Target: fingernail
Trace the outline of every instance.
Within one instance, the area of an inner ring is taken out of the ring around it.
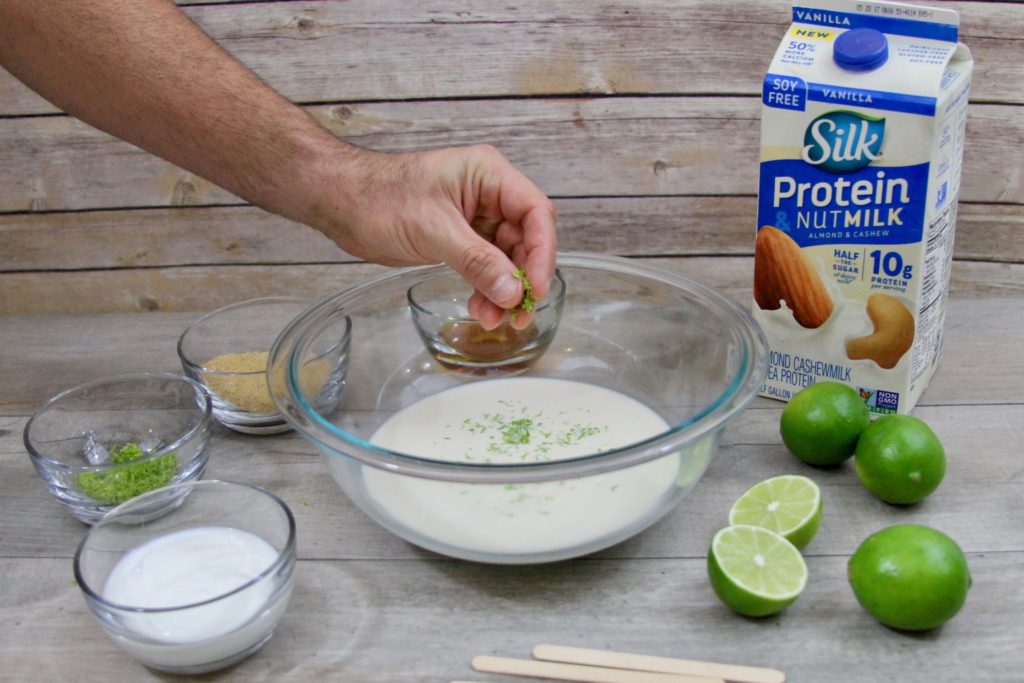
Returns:
[[[490,294],[490,299],[496,303],[509,302],[514,299],[518,291],[518,282],[509,274],[504,274],[497,279],[491,289]]]

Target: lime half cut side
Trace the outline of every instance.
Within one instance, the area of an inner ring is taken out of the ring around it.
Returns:
[[[822,499],[819,487],[810,479],[804,476],[784,475],[765,480],[755,485],[740,497],[729,512],[729,525],[744,524],[766,528],[783,536],[799,549],[805,548],[816,535],[822,520]]]
[[[794,602],[804,590],[808,576],[807,567],[799,550],[783,537],[766,529],[749,525],[733,525],[720,530],[713,538],[708,558],[708,571],[711,584],[716,594],[729,608],[744,616],[759,617],[775,614]]]

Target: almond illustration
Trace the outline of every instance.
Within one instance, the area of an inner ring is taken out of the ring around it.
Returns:
[[[833,303],[821,279],[807,260],[799,246],[785,233],[772,226],[762,226],[757,235],[755,249],[754,282],[754,297],[757,304],[762,310],[776,310],[780,308],[781,301],[785,301],[795,320],[804,328],[816,328],[821,326],[832,313]]]

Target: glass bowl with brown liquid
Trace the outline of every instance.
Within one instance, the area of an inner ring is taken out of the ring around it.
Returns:
[[[548,296],[536,305],[532,321],[524,329],[517,329],[513,324],[514,311],[508,314],[495,329],[487,330],[468,314],[468,301],[473,292],[458,274],[453,271],[447,274],[418,283],[408,290],[407,296],[414,326],[433,357],[446,368],[483,374],[490,371],[513,372],[525,369],[543,355],[554,336],[563,312],[565,293],[565,283],[558,271],[554,274]]]

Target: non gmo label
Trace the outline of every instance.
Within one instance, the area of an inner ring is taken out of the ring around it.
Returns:
[[[870,412],[885,414],[891,414],[898,412],[899,402],[899,393],[890,391],[870,389],[859,387],[858,391],[861,397],[865,400]]]

